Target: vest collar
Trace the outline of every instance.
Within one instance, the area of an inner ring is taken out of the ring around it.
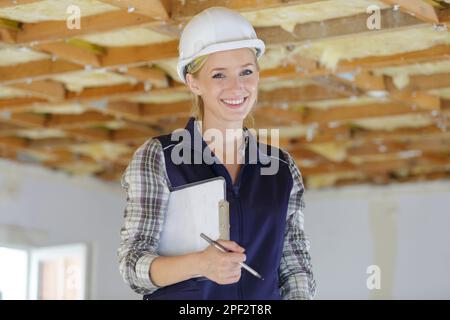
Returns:
[[[272,159],[265,152],[260,149],[260,145],[255,136],[248,128],[244,127],[243,129],[244,133],[245,145],[245,164],[261,162],[266,165]],[[209,148],[207,144],[204,140],[201,133],[200,129],[200,125],[194,117],[190,117],[185,129],[189,132],[190,136],[190,146],[194,151],[198,152],[203,153],[205,148]],[[251,154],[257,154],[257,156],[251,157]],[[266,148],[269,149],[270,147]]]

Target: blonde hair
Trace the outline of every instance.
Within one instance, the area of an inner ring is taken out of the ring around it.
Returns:
[[[190,115],[198,120],[202,120],[204,116],[204,103],[202,97],[193,93],[192,94],[193,98],[192,99],[192,106],[191,110]],[[197,78],[200,71],[204,65],[207,60],[209,55],[204,55],[199,57],[198,57],[186,66],[186,74],[191,74],[195,78]],[[255,121],[251,110],[244,120],[244,126],[248,128],[255,128]],[[259,66],[258,62],[256,58],[256,54],[257,50],[254,48],[249,48],[254,54],[257,68],[259,72]]]

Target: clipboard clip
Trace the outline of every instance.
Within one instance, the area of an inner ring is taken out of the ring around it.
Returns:
[[[219,225],[220,239],[227,240],[229,240],[230,236],[230,228],[229,207],[229,202],[225,200],[220,200],[219,203]]]

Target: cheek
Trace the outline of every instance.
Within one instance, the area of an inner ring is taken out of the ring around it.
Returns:
[[[207,86],[205,92],[205,96],[209,99],[217,99],[217,97],[219,97],[226,88],[225,82],[223,81],[217,81],[216,83],[212,83]]]
[[[257,94],[258,88],[259,78],[257,77],[253,77],[246,80],[245,85],[246,90],[252,94],[255,95]]]

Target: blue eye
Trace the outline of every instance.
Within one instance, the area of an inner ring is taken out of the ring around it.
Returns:
[[[212,76],[214,77],[211,78],[219,79],[224,77],[223,73],[218,73]]]
[[[253,71],[249,69],[247,69],[243,71],[244,76],[245,75],[249,75],[253,73]]]

